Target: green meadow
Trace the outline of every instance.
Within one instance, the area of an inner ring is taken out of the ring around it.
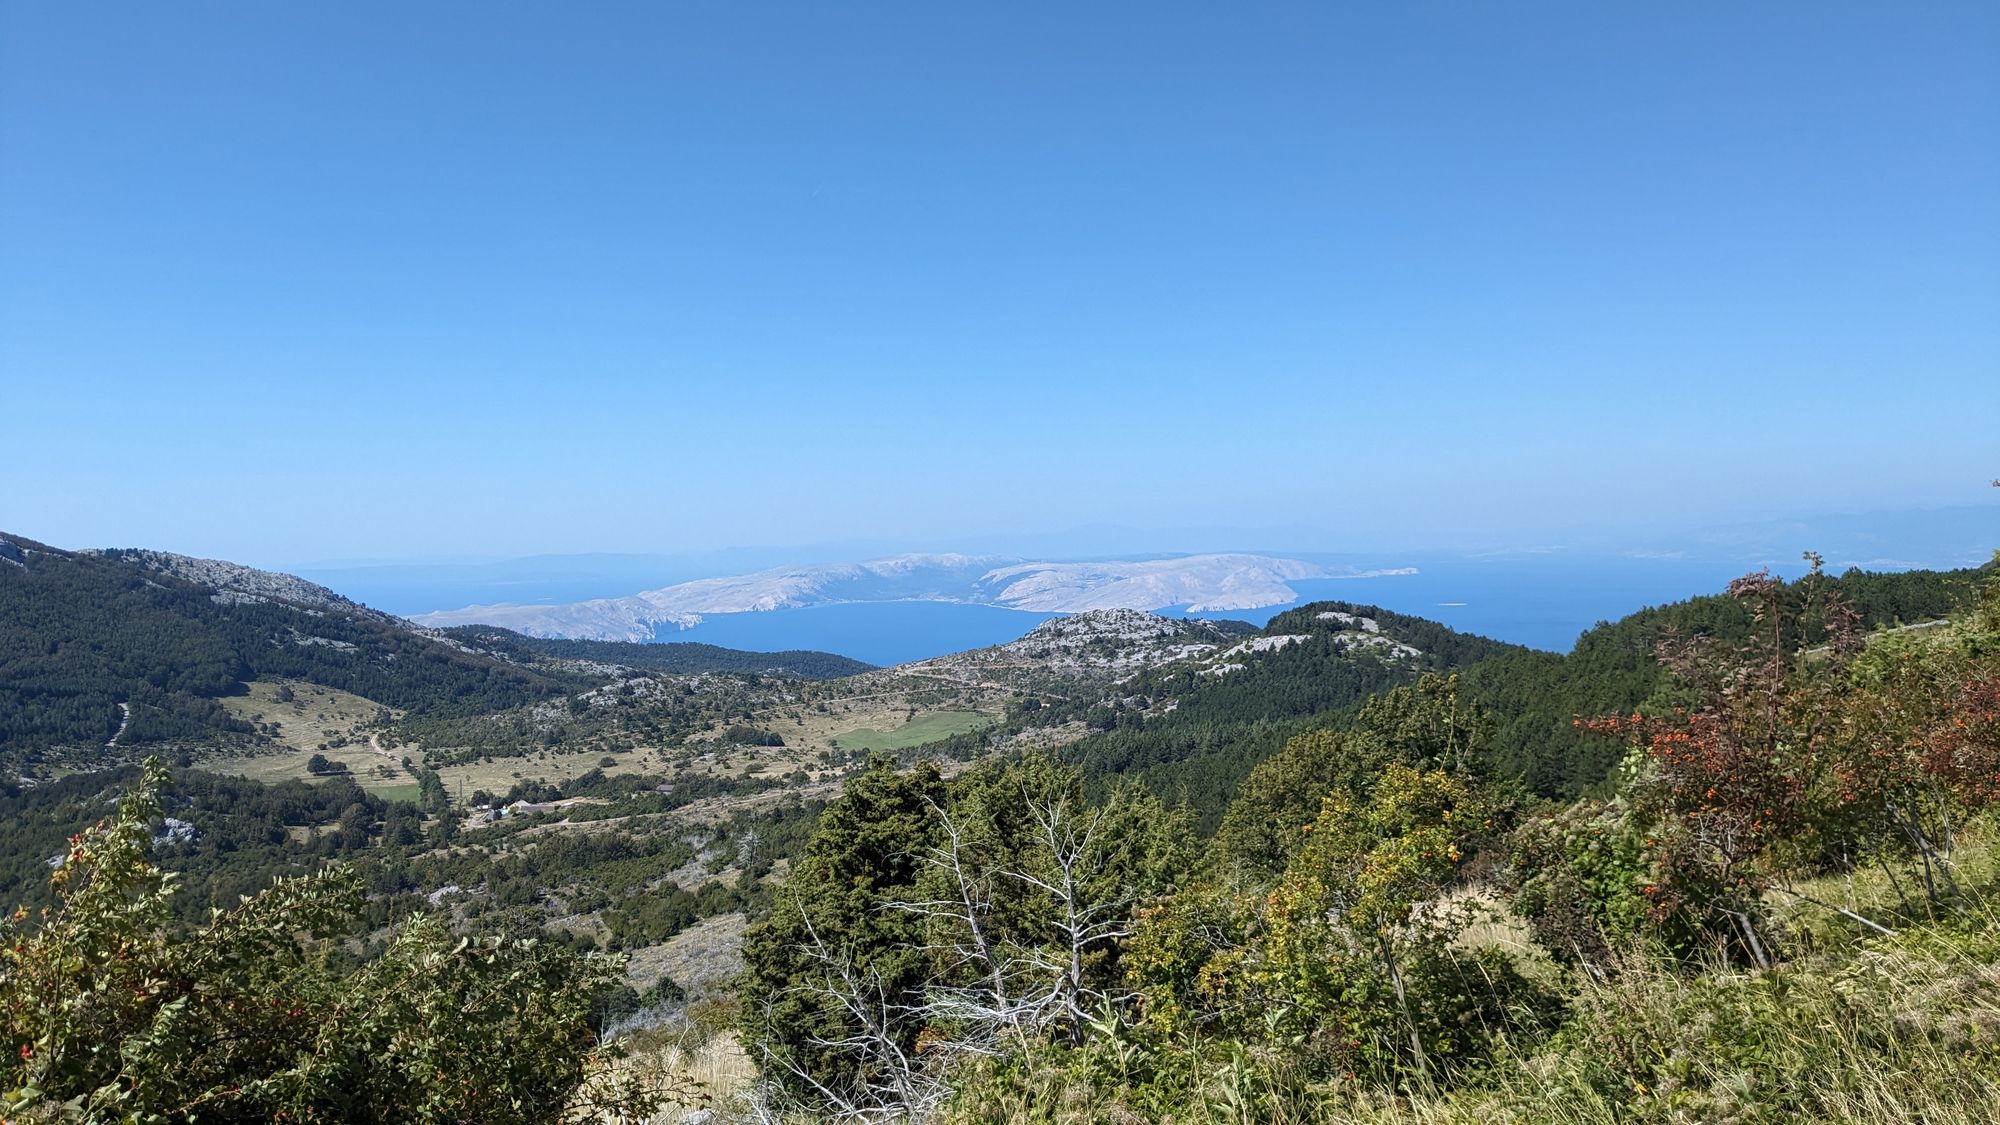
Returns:
[[[907,749],[985,727],[994,721],[992,716],[980,712],[962,711],[941,711],[921,714],[892,730],[886,731],[865,727],[840,733],[832,739],[833,744],[843,749],[875,751],[894,751]]]

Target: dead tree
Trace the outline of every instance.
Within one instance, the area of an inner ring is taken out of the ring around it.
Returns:
[[[1114,869],[1114,849],[1104,838],[1103,810],[1083,810],[1069,797],[1043,798],[1023,792],[1029,828],[1017,861],[1009,866],[977,853],[962,819],[941,804],[931,804],[943,839],[923,855],[939,894],[887,904],[925,919],[923,952],[937,980],[918,1003],[897,1001],[857,952],[826,941],[800,908],[808,937],[803,949],[822,971],[814,983],[794,986],[840,1012],[843,1035],[812,1042],[854,1060],[857,1080],[844,1088],[822,1081],[779,1052],[764,1050],[766,1071],[781,1072],[812,1093],[811,1112],[826,1121],[921,1122],[934,1118],[948,1099],[948,1076],[967,1059],[989,1056],[1039,1040],[1078,1044],[1097,1009],[1122,999],[1090,981],[1089,962],[1132,933],[1132,915],[1139,895]],[[1017,907],[1031,903],[1044,922],[1028,932],[1009,932],[995,921],[1003,895]],[[777,1091],[766,1087],[759,1103],[778,1114]],[[915,1050],[903,1046],[912,1027],[921,1029]]]

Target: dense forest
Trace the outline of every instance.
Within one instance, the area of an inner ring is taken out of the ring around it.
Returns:
[[[595,662],[670,674],[728,673],[788,676],[814,680],[833,679],[869,671],[875,666],[836,654],[806,650],[752,652],[693,642],[639,643],[530,637],[493,626],[460,626],[442,631],[445,635],[487,651],[513,657],[525,663],[540,658]]]

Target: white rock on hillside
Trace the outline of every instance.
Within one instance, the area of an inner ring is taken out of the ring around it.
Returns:
[[[1105,609],[1152,610],[1183,605],[1202,612],[1228,612],[1288,604],[1300,598],[1289,582],[1329,576],[1325,569],[1307,562],[1245,554],[1225,554],[1142,561],[1070,562],[1024,562],[958,554],[912,555],[830,566],[776,568],[753,574],[691,581],[623,597],[559,605],[486,605],[420,615],[412,620],[433,627],[488,623],[536,636],[646,641],[698,624],[705,615],[768,611],[838,603],[924,600],[986,605],[1045,613],[1075,613]]]
[[[1119,680],[1146,668],[1206,656],[1232,639],[1232,634],[1212,622],[1167,617],[1134,610],[1118,609],[1089,611],[1044,622],[1019,639],[995,647],[954,654],[902,666],[894,672],[939,675],[964,681],[1051,677],[1058,680]]]
[[[226,604],[252,602],[270,599],[301,605],[353,611],[363,607],[327,588],[290,574],[261,570],[221,560],[203,559],[155,550],[83,550],[77,554],[110,556],[145,569],[174,576],[217,591],[215,600]]]

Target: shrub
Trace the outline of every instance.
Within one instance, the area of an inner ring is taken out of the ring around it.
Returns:
[[[459,937],[436,915],[420,914],[398,925],[381,955],[349,972],[337,970],[334,940],[362,911],[362,889],[354,874],[337,866],[281,882],[192,928],[175,924],[169,907],[174,881],[147,857],[164,772],[153,762],[112,818],[77,836],[52,879],[58,904],[34,919],[18,910],[0,935],[0,1038],[7,1044],[0,1079],[0,1110],[15,1120],[228,1121],[308,1119],[366,1122],[544,1122],[562,1117],[598,1055],[589,1024],[591,1000],[616,982],[617,963],[535,940]],[[606,1087],[597,1096],[639,1111],[650,1103],[638,1092]]]

